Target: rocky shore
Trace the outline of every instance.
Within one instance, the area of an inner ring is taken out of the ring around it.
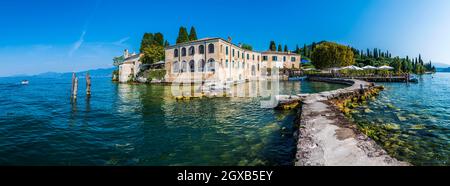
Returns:
[[[337,103],[342,103],[342,100],[355,100],[364,98],[376,89],[380,89],[380,87],[374,86],[374,84],[358,80],[350,80],[327,78],[315,78],[309,80],[348,84],[352,86],[343,89],[313,94],[299,94],[302,104],[299,118],[297,122],[299,129],[296,158],[295,163],[296,166],[337,166],[341,165],[346,166],[407,166],[411,164],[399,161],[389,155],[374,141],[358,130],[357,126],[349,121],[345,116]]]

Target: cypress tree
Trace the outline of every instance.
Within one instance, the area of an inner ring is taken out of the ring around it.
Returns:
[[[191,41],[193,41],[198,40],[196,32],[196,29],[192,26],[190,30],[189,39]]]
[[[282,52],[283,50],[282,49],[282,45],[280,43],[278,46],[278,52]]]
[[[286,44],[284,47],[284,52],[288,52],[288,48]]]
[[[272,51],[276,51],[276,45],[274,41],[270,41],[269,50]]]
[[[164,47],[166,47],[170,46],[169,42],[166,40],[165,39]]]
[[[176,42],[177,44],[180,43],[188,42],[189,41],[189,37],[187,31],[188,30],[184,27],[180,27],[178,37]]]

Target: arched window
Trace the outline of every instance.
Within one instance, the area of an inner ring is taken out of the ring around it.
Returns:
[[[195,49],[192,45],[189,49],[189,55],[192,56],[195,54]]]
[[[283,57],[283,62],[286,62],[286,56]]]
[[[176,60],[174,63],[173,61],[173,73],[178,73],[179,71],[179,64]]]
[[[204,45],[200,45],[199,48],[199,54],[204,54],[205,53],[205,49]]]
[[[215,60],[213,59],[209,59],[208,62],[208,71],[215,72]]]
[[[190,72],[195,72],[195,64],[194,60],[192,60],[189,62],[189,66]]]
[[[181,64],[181,73],[187,72],[187,62],[185,61],[184,60]]]
[[[181,56],[186,56],[186,48],[183,47],[181,51]]]
[[[205,64],[205,62],[202,58],[198,63],[198,72],[204,72]]]
[[[208,53],[214,53],[214,44],[209,44],[208,47]]]
[[[175,49],[174,52],[174,57],[178,57],[179,56],[179,52],[178,49]]]

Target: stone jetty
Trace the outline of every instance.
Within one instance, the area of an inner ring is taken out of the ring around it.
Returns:
[[[299,126],[296,158],[295,163],[296,166],[391,166],[407,166],[411,164],[399,161],[392,157],[374,141],[358,130],[355,124],[350,122],[331,100],[342,99],[347,99],[360,96],[365,92],[378,87],[371,83],[359,80],[338,79],[332,78],[318,78],[316,77],[309,80],[346,84],[351,86],[341,89],[313,94],[300,94],[294,97],[300,99],[301,109],[296,124]],[[286,97],[280,96],[282,98],[286,99]]]

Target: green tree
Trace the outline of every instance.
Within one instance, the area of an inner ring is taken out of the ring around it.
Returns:
[[[145,64],[151,64],[164,60],[165,54],[164,47],[159,45],[153,45],[150,47],[148,47],[143,50],[143,54],[142,62]]]
[[[114,57],[113,60],[113,65],[115,66],[119,66],[124,60],[124,56],[116,56],[118,57]]]
[[[192,26],[190,30],[189,36],[189,40],[192,41],[198,40],[197,36],[196,29]]]
[[[187,42],[189,41],[189,37],[187,31],[188,30],[184,27],[180,27],[178,35],[176,42],[177,44]]]
[[[164,44],[164,37],[162,33],[158,32],[159,33],[155,33],[154,36],[154,40],[152,44],[159,45],[159,46],[163,46]]]
[[[144,33],[143,38],[141,42],[140,51],[142,53],[144,49],[150,46],[154,43],[154,35],[151,33]]]
[[[270,41],[269,50],[272,51],[276,51],[277,49],[276,50],[276,45],[275,41]]]
[[[253,47],[251,45],[247,44],[242,44],[241,48],[242,48],[246,50],[252,51],[253,49]]]
[[[284,47],[284,52],[288,52],[288,46],[286,44]]]
[[[280,43],[278,46],[278,50],[276,51],[280,52],[284,51],[282,49],[282,45]]]
[[[355,64],[355,60],[353,51],[349,47],[335,43],[331,42],[324,42],[316,46],[311,55],[311,59],[314,66],[319,69],[334,67],[338,67],[351,65]]]

